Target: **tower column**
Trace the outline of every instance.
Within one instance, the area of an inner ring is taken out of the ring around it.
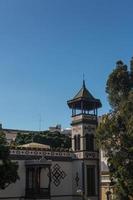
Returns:
[[[76,170],[75,169],[80,170],[81,165],[82,167],[81,180],[82,188],[82,198],[84,199],[95,200],[99,200],[99,154],[96,147],[94,138],[95,132],[97,125],[97,109],[101,107],[102,106],[100,100],[93,97],[89,91],[87,89],[85,85],[85,81],[83,81],[83,85],[79,92],[75,95],[73,99],[68,101],[68,105],[72,110],[72,121],[71,126],[72,124],[72,149],[74,152],[76,160],[74,162],[73,160],[74,166],[74,171]],[[74,112],[74,110],[78,110],[78,112]],[[76,190],[75,193],[73,194],[76,194]]]

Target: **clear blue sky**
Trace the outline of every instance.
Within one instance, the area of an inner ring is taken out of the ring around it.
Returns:
[[[101,99],[103,106],[99,113],[100,115],[109,111],[105,90],[106,81],[109,74],[115,66],[117,60],[122,59],[128,66],[130,59],[133,55],[133,0],[50,0],[1,0],[0,3],[0,120],[5,128],[25,129],[39,130],[39,120],[41,115],[41,129],[46,129],[50,126],[59,123],[64,127],[69,127],[71,113],[67,106],[66,101],[74,96],[74,95],[80,88],[82,84],[82,78],[84,72],[87,87],[94,96]]]

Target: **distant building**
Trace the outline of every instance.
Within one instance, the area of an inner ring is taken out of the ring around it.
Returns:
[[[70,137],[71,137],[72,131],[72,129],[70,128],[64,128],[66,129],[62,129],[61,132],[62,134],[67,135]]]
[[[63,128],[62,129],[61,124],[57,124],[56,126],[50,126],[49,129],[50,132],[58,132],[62,134],[64,134],[70,136],[71,136],[72,129],[70,128]]]
[[[1,130],[5,133],[7,140],[7,141],[10,145],[11,142],[15,140],[18,133],[25,134],[29,134],[33,133],[31,134],[41,133],[41,132],[43,133],[44,131],[34,131],[30,130],[14,129],[10,129],[4,128],[3,129],[2,124],[0,124],[0,130]],[[62,134],[64,134],[70,136],[71,136],[71,128],[62,129],[61,126],[62,125],[57,125],[55,126],[49,127],[49,128],[48,132],[49,130],[51,133],[58,132]]]
[[[9,144],[16,139],[17,134],[19,133],[26,134],[33,133],[37,133],[38,132],[39,133],[41,131],[33,131],[27,130],[13,129],[2,128],[2,124],[1,123],[1,127],[0,131],[1,129],[3,133],[4,132],[6,136],[7,140],[7,141]]]
[[[61,133],[61,125],[59,124],[55,125],[57,126],[53,126],[49,127],[49,131],[52,132],[57,132]]]

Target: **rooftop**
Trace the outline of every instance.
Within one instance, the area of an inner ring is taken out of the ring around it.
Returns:
[[[90,93],[86,87],[85,82],[83,79],[83,84],[81,88],[78,93],[74,96],[74,98],[68,101],[67,100],[68,105],[70,108],[74,108],[81,109],[82,105],[83,107],[83,109],[91,110],[95,108],[100,108],[102,105],[99,99],[94,98],[92,94]]]

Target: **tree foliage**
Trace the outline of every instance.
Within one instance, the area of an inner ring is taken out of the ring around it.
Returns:
[[[15,141],[16,145],[20,145],[25,144],[32,142],[38,142],[36,143],[46,144],[51,146],[51,148],[55,148],[59,147],[60,149],[60,147],[65,148],[70,148],[71,146],[71,141],[69,137],[63,134],[61,134],[58,132],[53,132],[53,133],[49,131],[43,131],[45,132],[35,133],[24,134],[22,133],[18,133]]]
[[[130,90],[130,78],[129,73],[127,67],[122,61],[118,61],[116,64],[116,68],[113,71],[109,76],[108,80],[107,81],[106,87],[106,91],[108,95],[109,102],[113,109],[118,107],[120,102],[120,101],[125,100]]]
[[[18,178],[19,178],[18,176],[17,169],[18,171],[18,166],[16,162],[12,162],[9,157],[9,147],[7,145],[5,135],[3,132],[0,132],[0,189],[5,189],[9,184],[14,183],[15,183]]]
[[[116,199],[123,200],[127,200],[133,197],[133,88],[132,67],[129,72],[126,65],[124,65],[122,61],[118,61],[116,67],[113,71],[109,76],[106,87],[106,91],[108,95],[109,102],[112,108],[111,112],[103,116],[101,121],[99,124],[97,131],[97,140],[98,144],[102,149],[106,151],[106,154],[108,158],[108,164],[111,180],[111,184],[115,187]]]

